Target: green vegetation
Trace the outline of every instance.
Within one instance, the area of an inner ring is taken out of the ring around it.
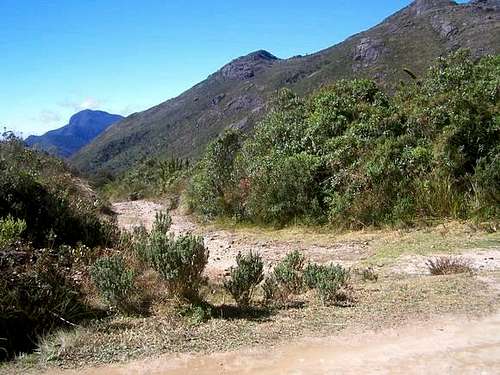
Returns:
[[[305,283],[309,288],[317,290],[322,303],[326,305],[346,301],[349,297],[346,292],[346,287],[348,284],[350,277],[350,271],[339,265],[323,265],[309,264],[304,270],[304,277]]]
[[[27,352],[31,350],[40,336],[59,326],[67,326],[75,323],[88,315],[88,310],[83,301],[83,295],[78,285],[72,280],[68,269],[71,264],[70,259],[61,257],[55,251],[47,250],[37,250],[27,246],[17,247],[16,251],[0,252],[0,336],[2,340],[0,344],[0,360],[7,358],[18,352]]]
[[[12,217],[17,220],[22,220],[26,223],[26,227],[22,234],[22,239],[32,242],[35,247],[40,247],[65,244],[74,245],[80,242],[89,246],[105,246],[111,243],[115,237],[115,227],[107,220],[103,220],[104,203],[97,198],[88,193],[82,181],[72,176],[67,167],[58,159],[36,151],[24,148],[22,142],[7,132],[0,144],[0,218]]]
[[[61,161],[46,154],[24,148],[22,142],[7,131],[0,139],[0,336],[0,359],[9,358],[17,353],[31,351],[41,336],[60,326],[71,326],[83,318],[88,317],[91,309],[86,303],[81,283],[87,276],[86,267],[99,253],[99,247],[113,245],[117,237],[117,230],[112,221],[103,214],[107,209],[105,204],[79,179],[73,176],[68,168]]]
[[[169,159],[154,158],[150,158],[142,162],[138,163],[132,168],[118,176],[114,176],[106,172],[102,172],[92,178],[93,182],[101,191],[103,195],[111,199],[126,199],[135,200],[145,198],[162,196],[171,193],[177,193],[184,188],[184,181],[190,169],[189,160],[173,158]]]
[[[258,223],[282,225],[296,222],[325,223],[344,228],[360,228],[385,224],[406,225],[428,218],[445,218],[460,219],[473,217],[496,218],[500,213],[499,143],[500,137],[499,109],[500,103],[500,56],[490,56],[474,62],[464,50],[441,59],[419,80],[403,86],[390,98],[374,82],[367,80],[342,81],[322,89],[304,100],[288,90],[281,90],[272,109],[250,138],[243,142],[237,133],[226,133],[209,147],[190,182],[189,203],[195,211],[206,216],[231,216]]]
[[[239,306],[244,307],[248,307],[250,304],[256,287],[261,283],[264,278],[263,269],[263,263],[261,257],[257,254],[251,252],[246,255],[238,254],[236,259],[237,267],[230,269],[230,278],[224,282],[224,286],[226,289],[233,297]]]
[[[131,297],[134,292],[134,283],[135,275],[133,270],[128,269],[124,259],[120,255],[115,255],[110,257],[104,257],[97,260],[90,270],[90,274],[93,282],[96,286],[103,299],[113,308],[125,313],[132,311]]]
[[[26,229],[26,222],[21,219],[15,219],[9,215],[5,218],[0,218],[0,249],[11,245],[20,240],[21,236]]]
[[[296,250],[286,255],[274,268],[271,274],[268,275],[263,286],[265,298],[268,301],[278,301],[282,303],[286,303],[291,295],[299,294],[303,288],[303,271],[305,259],[304,255]]]
[[[204,245],[203,238],[188,234],[174,238],[172,234],[167,232],[171,224],[171,219],[168,213],[157,213],[153,228],[149,233],[143,229],[139,229],[135,233],[133,241],[135,250],[138,258],[144,263],[156,271],[167,285],[167,288],[172,295],[191,302],[197,302],[199,299],[199,289],[204,280],[202,276],[203,271],[208,261],[208,251]]]

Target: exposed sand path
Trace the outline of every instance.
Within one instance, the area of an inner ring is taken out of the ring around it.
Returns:
[[[194,374],[260,374],[396,374],[500,374],[500,313],[480,320],[472,321],[459,317],[442,319],[412,326],[353,336],[343,335],[326,339],[308,339],[272,348],[252,349],[209,355],[171,355],[135,362],[120,366],[112,366],[65,372],[56,372],[56,374],[110,375],[133,374],[167,375]]]

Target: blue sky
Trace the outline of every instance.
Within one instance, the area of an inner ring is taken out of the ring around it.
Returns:
[[[20,132],[25,136],[40,133],[64,125],[72,114],[84,108],[95,108],[125,115],[148,108],[177,95],[203,79],[232,59],[258,49],[265,49],[282,58],[315,52],[339,42],[351,35],[375,25],[387,16],[409,4],[411,0],[309,0],[198,1],[136,0],[0,0],[0,126]]]

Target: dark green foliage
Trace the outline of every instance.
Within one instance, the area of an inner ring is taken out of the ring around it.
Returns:
[[[172,220],[171,217],[168,212],[157,212],[155,215],[155,221],[154,221],[152,230],[161,232],[166,233],[168,232],[172,224]]]
[[[45,250],[35,250],[29,247],[23,247],[0,252],[0,338],[0,359],[8,358],[16,353],[31,351],[40,336],[59,326],[68,326],[77,322],[88,314],[88,310],[82,302],[82,297],[78,287],[70,278],[68,272],[68,259],[63,257],[55,251]]]
[[[236,260],[237,265],[235,268],[231,268],[229,279],[224,281],[224,286],[233,297],[239,306],[243,307],[247,307],[250,305],[255,288],[261,283],[264,277],[263,272],[263,263],[261,257],[257,254],[251,252],[246,255],[238,254]]]
[[[205,201],[204,205],[192,205],[197,211],[208,216],[229,215],[258,222],[284,225],[293,222],[319,223],[328,222],[337,226],[353,228],[385,224],[410,225],[423,218],[465,218],[473,216],[497,217],[499,209],[499,161],[500,125],[499,121],[500,91],[500,56],[485,57],[477,61],[472,60],[464,50],[440,60],[419,81],[405,85],[390,98],[374,82],[367,80],[340,81],[315,93],[306,100],[301,99],[288,90],[281,90],[271,110],[240,149],[233,147],[230,160],[235,160],[237,173],[218,176],[210,165],[222,165],[213,152],[207,153],[190,185],[200,187],[199,177],[225,187],[216,194],[207,194],[209,185],[191,190],[192,201]],[[217,204],[227,197],[232,197],[230,205]]]
[[[0,217],[5,217],[9,215],[17,219],[24,220],[27,226],[21,237],[32,242],[37,247],[45,247],[50,236],[52,244],[67,244],[72,245],[81,242],[89,246],[107,245],[114,241],[116,234],[116,230],[113,224],[102,219],[99,210],[99,201],[87,193],[82,186],[82,182],[73,177],[61,161],[47,155],[25,148],[21,141],[12,137],[8,137],[0,142]]]
[[[238,203],[241,198],[239,192],[239,182],[236,171],[235,164],[235,159],[237,154],[241,147],[241,143],[240,134],[235,131],[226,131],[223,135],[210,144],[207,148],[206,155],[200,162],[192,177],[189,189],[190,207],[208,217],[213,217],[219,214],[228,214],[237,213],[239,209]]]
[[[135,275],[133,270],[128,269],[124,259],[118,255],[100,258],[96,261],[90,270],[90,274],[93,282],[96,286],[103,299],[107,303],[113,308],[125,313],[130,313],[133,309],[131,301],[135,291],[134,284]]]

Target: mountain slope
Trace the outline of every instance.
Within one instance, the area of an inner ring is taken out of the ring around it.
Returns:
[[[287,86],[300,93],[307,93],[321,86],[342,78],[365,77],[373,78],[389,90],[406,77],[403,68],[408,68],[417,74],[421,73],[439,57],[461,47],[469,48],[475,56],[500,52],[500,0],[476,0],[466,4],[459,4],[446,0],[418,0],[371,29],[353,36],[339,44],[314,54],[282,60],[265,51],[258,51],[237,59],[228,64],[202,82],[175,98],[142,112],[134,114],[116,124],[71,159],[77,167],[86,172],[93,172],[104,168],[116,174],[145,157],[159,155],[196,158],[202,153],[207,143],[228,127],[250,129],[263,114],[266,102],[279,88]]]
[[[62,157],[68,157],[75,153],[94,139],[111,125],[123,119],[123,116],[111,114],[103,111],[96,111],[87,109],[77,113],[71,117],[68,124],[58,129],[50,131],[40,136],[30,136],[24,142],[31,147],[36,147],[55,154]]]

